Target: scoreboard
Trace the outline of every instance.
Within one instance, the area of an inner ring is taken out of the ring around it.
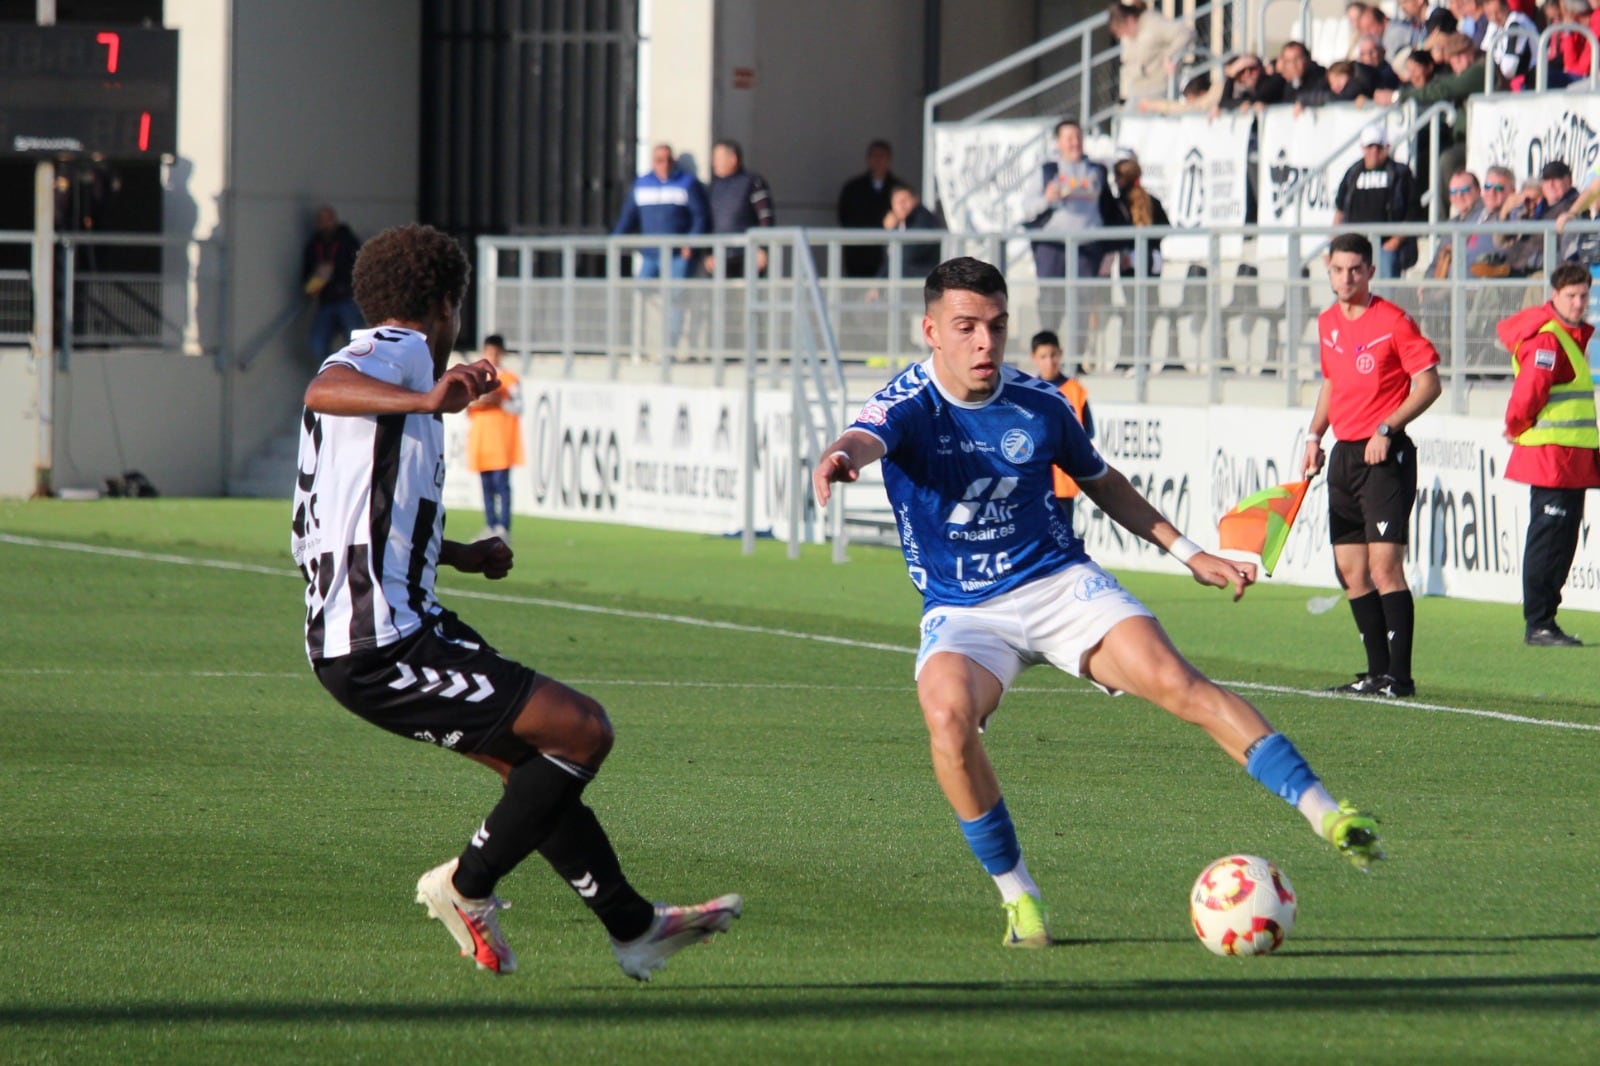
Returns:
[[[92,155],[114,160],[152,159],[176,154],[178,30],[83,23],[43,26],[24,23],[0,23],[0,157],[54,158]]]

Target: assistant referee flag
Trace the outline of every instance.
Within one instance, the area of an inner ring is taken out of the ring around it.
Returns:
[[[1291,528],[1309,486],[1308,479],[1264,489],[1245,498],[1236,507],[1221,518],[1218,527],[1220,548],[1259,553],[1265,573],[1270,576],[1286,543]]]

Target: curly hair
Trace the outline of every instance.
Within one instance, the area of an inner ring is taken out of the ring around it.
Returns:
[[[373,326],[386,321],[423,322],[445,300],[453,304],[465,295],[472,267],[457,240],[430,225],[409,224],[384,230],[360,247],[354,269],[354,297],[366,321]]]

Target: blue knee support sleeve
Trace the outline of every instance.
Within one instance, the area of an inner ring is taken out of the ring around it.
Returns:
[[[1002,798],[992,809],[976,819],[970,821],[957,819],[972,851],[987,873],[993,876],[1007,873],[1014,869],[1021,860],[1021,851],[1010,815]]]
[[[1302,793],[1318,784],[1319,780],[1289,739],[1280,733],[1271,733],[1253,745],[1247,756],[1246,769],[1250,776],[1291,805],[1297,805]]]

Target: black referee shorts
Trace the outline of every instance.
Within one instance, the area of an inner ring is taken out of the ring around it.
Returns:
[[[1327,475],[1330,537],[1333,544],[1381,543],[1408,544],[1410,518],[1417,487],[1416,448],[1409,437],[1400,432],[1391,437],[1389,456],[1383,464],[1369,465],[1364,457],[1367,440],[1335,442],[1329,458]]]
[[[466,754],[490,754],[517,763],[532,749],[509,733],[512,723],[544,676],[499,654],[475,630],[446,611],[397,644],[313,663],[317,678],[341,705],[360,717],[392,733]]]

